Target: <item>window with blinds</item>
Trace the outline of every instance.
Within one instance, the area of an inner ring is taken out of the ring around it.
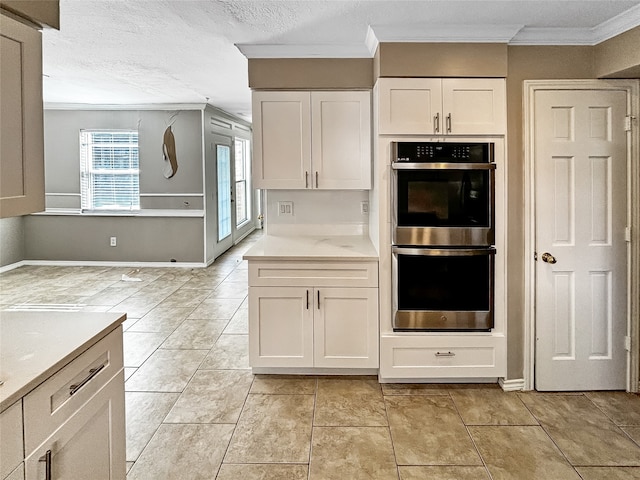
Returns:
[[[140,209],[138,132],[121,130],[80,130],[81,192],[82,210],[136,210]]]

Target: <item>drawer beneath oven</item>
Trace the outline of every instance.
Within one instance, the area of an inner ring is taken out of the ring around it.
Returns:
[[[382,335],[380,347],[380,379],[411,379],[448,378],[483,378],[504,377],[506,373],[506,356],[505,339],[503,335],[449,335]]]

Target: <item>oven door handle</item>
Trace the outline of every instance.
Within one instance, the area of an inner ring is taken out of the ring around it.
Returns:
[[[395,162],[391,165],[394,170],[496,170],[496,163],[461,163],[439,162],[430,163],[402,162]]]
[[[431,248],[418,248],[393,246],[391,251],[395,254],[418,256],[472,256],[495,255],[496,251],[495,248],[449,248],[445,249]]]

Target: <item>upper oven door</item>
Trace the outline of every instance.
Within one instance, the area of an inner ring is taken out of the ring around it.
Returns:
[[[494,242],[494,199],[495,163],[393,163],[392,199],[393,243],[397,245],[436,246],[491,246]]]

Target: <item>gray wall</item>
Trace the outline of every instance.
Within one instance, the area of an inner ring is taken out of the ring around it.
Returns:
[[[203,141],[202,110],[47,110],[44,114],[45,140],[45,187],[47,195],[47,208],[80,209],[79,134],[80,129],[139,129],[141,209],[203,210]],[[25,259],[29,260],[159,262],[167,262],[173,259],[179,262],[204,262],[204,217],[181,217],[178,210],[171,217],[127,216],[36,215],[25,218]],[[172,179],[164,178],[162,148],[164,130],[171,122],[176,144],[178,171]],[[111,235],[119,239],[116,247],[108,246]]]
[[[24,241],[24,226],[23,217],[13,217],[11,218],[0,219],[0,267],[2,267],[25,260]]]
[[[173,259],[178,262],[203,263],[203,218],[151,217],[99,217],[32,215],[25,218],[25,251],[27,260],[91,261],[146,262],[169,262]],[[112,235],[117,237],[117,247],[109,247],[109,239]]]

